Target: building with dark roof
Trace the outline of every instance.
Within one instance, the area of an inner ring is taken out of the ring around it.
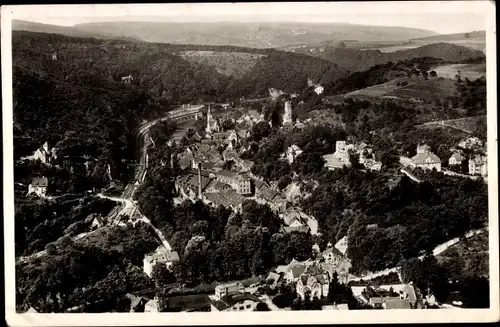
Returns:
[[[241,195],[237,193],[232,189],[228,189],[230,190],[225,190],[220,192],[212,193],[203,193],[202,200],[207,204],[215,207],[220,206],[230,208],[234,211],[240,211],[242,205],[246,198]]]
[[[261,302],[259,298],[253,294],[247,293],[237,293],[224,296],[220,299],[217,299],[213,297],[209,297],[210,301],[211,311],[254,311],[257,305],[257,304]]]

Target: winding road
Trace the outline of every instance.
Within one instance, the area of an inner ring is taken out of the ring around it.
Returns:
[[[103,219],[109,224],[119,225],[122,216],[127,216],[131,218],[138,214],[139,218],[136,221],[142,221],[152,227],[160,240],[167,250],[171,250],[172,248],[161,231],[153,225],[149,219],[143,215],[133,199],[137,189],[144,181],[147,172],[148,164],[148,159],[147,150],[152,141],[149,135],[149,131],[156,123],[181,116],[185,114],[191,114],[201,109],[204,105],[191,106],[188,110],[179,109],[172,111],[166,116],[152,120],[143,124],[135,131],[136,137],[136,143],[139,147],[139,164],[136,168],[133,182],[126,185],[120,197],[116,196],[107,196],[101,193],[97,194],[96,197],[104,198],[120,203]],[[173,140],[178,141],[183,137],[186,128],[192,126],[190,122],[186,122],[178,125],[177,129],[172,136]],[[47,251],[43,250],[28,256],[20,256],[16,262],[25,263],[45,255]],[[89,232],[82,233],[74,237],[72,241],[77,241],[94,233],[100,229]]]

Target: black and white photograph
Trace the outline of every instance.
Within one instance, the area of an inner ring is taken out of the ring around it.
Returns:
[[[287,323],[496,321],[500,319],[498,285],[498,213],[495,4],[489,1],[399,1],[387,2],[200,3],[83,5],[15,5],[2,7],[3,168],[6,319],[13,326],[229,324]]]

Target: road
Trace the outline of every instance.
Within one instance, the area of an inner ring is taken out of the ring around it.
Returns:
[[[164,246],[171,251],[171,246],[161,231],[154,226],[149,219],[142,214],[133,199],[136,190],[144,180],[147,169],[147,149],[151,143],[148,132],[152,126],[161,121],[165,121],[173,116],[181,115],[186,111],[180,110],[173,110],[170,115],[152,120],[141,125],[136,132],[136,143],[139,147],[139,151],[140,158],[134,174],[134,179],[132,183],[127,184],[120,197],[114,196],[108,196],[101,194],[95,195],[101,198],[105,198],[120,203],[104,218],[108,223],[116,225],[120,224],[120,217],[125,216],[132,218],[137,212],[140,216],[139,220],[151,226]],[[179,124],[176,131],[172,134],[172,139],[178,142],[184,134],[186,128],[194,126],[194,123],[189,121],[183,124]],[[25,263],[32,259],[44,256],[47,253],[43,250],[28,256],[23,256],[18,258],[18,262]],[[89,232],[80,234],[73,238],[74,241],[81,239],[96,232],[96,231]],[[202,105],[193,106],[188,110],[191,112],[201,109]]]
[[[392,267],[394,268],[389,268],[382,271],[375,272],[367,274],[367,275],[350,279],[348,280],[351,281],[368,280],[394,272],[400,274],[400,267]],[[434,248],[433,252],[433,256],[436,256],[444,252],[448,249],[456,244],[461,240],[458,237],[443,243]],[[465,238],[468,239],[476,235],[483,233],[485,231],[482,229],[478,229],[476,230],[471,230],[464,235]],[[425,256],[423,255],[418,257],[421,261]]]

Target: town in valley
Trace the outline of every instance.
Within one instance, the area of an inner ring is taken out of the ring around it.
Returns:
[[[18,313],[188,312],[335,310],[460,309],[489,307],[488,184],[488,180],[485,31],[441,34],[427,29],[367,26],[296,24],[219,23],[188,23],[182,28],[170,22],[104,22],[62,26],[17,20],[12,22],[13,128],[15,213],[16,309]]]

